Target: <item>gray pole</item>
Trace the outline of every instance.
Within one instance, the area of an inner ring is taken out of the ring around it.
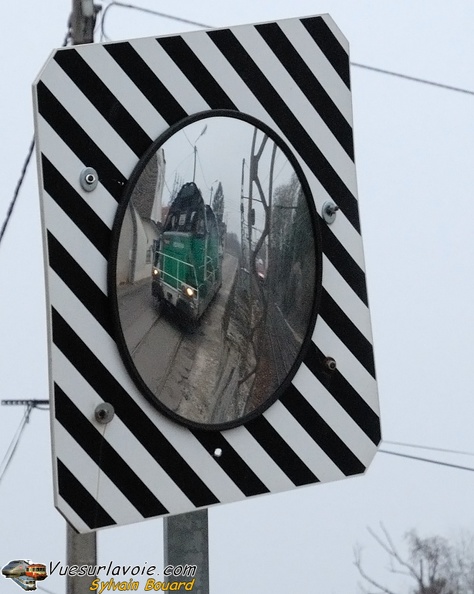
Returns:
[[[164,518],[164,567],[173,566],[178,574],[182,567],[185,575],[170,575],[166,577],[167,581],[189,581],[194,578],[195,580],[192,590],[194,594],[209,594],[209,561],[208,510],[206,509]],[[197,567],[193,576],[193,567]]]
[[[70,19],[70,29],[71,43],[75,45],[93,42],[94,31],[97,9],[92,0],[72,0],[72,11]],[[66,530],[66,548],[67,564],[80,566],[85,565],[95,566],[97,563],[97,541],[95,532],[87,534],[79,534],[67,523]],[[93,577],[88,576],[85,577],[67,576],[67,594],[90,594],[90,588]]]
[[[72,44],[75,45],[87,43],[93,43],[94,30],[97,11],[98,9],[92,0],[72,0],[72,11],[70,19],[70,29]]]
[[[79,566],[83,565],[92,566],[96,566],[96,533],[80,534],[75,531],[68,523],[66,527],[67,533],[67,547],[66,554],[68,566],[75,565]],[[90,576],[79,577],[77,576],[67,576],[67,586],[66,590],[67,594],[83,594],[90,593],[90,586],[94,578]]]

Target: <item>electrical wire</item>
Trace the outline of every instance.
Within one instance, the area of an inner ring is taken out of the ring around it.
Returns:
[[[418,449],[422,449],[432,451],[462,455],[474,456],[474,452],[459,450],[450,449],[430,446],[426,446],[422,445],[395,441],[383,440],[383,444],[414,448]]]
[[[35,138],[33,137],[28,150],[17,184],[15,188],[14,193],[5,217],[0,234],[0,245],[11,217],[21,188],[31,159],[35,144]],[[63,40],[62,47],[66,47],[71,38],[71,30],[69,26]]]
[[[442,88],[442,89],[474,95],[474,91],[460,87],[453,86],[442,83],[408,75],[385,69],[371,66],[355,62],[350,62],[351,66],[372,71],[378,73],[410,80],[410,81]],[[103,27],[104,18],[109,9],[114,5],[122,7],[141,11],[175,21],[209,29],[214,27],[211,25],[189,20],[166,13],[160,12],[130,4],[120,2],[113,0],[102,13],[101,32],[105,35]]]
[[[21,436],[26,425],[29,419],[30,413],[33,407],[31,404],[28,404],[25,413],[15,434],[0,465],[0,484],[12,460],[19,443]]]
[[[135,5],[112,0],[102,12],[101,25],[100,27],[101,31],[101,39],[111,40],[110,39],[105,32],[105,28],[104,26],[106,17],[108,12],[111,7],[115,6],[139,11],[175,21],[200,27],[207,28],[212,28],[211,26],[198,22],[161,12],[156,11]]]
[[[474,472],[474,467],[468,467],[451,463],[445,462],[440,461],[407,454],[379,449],[378,452],[384,454],[392,455],[409,459],[433,464],[452,468],[462,470],[470,471]]]
[[[106,15],[111,7],[115,6],[139,11],[175,21],[205,28],[212,28],[210,25],[187,19],[166,13],[156,11],[142,7],[113,0],[102,12],[100,30],[101,28],[101,38],[110,39],[106,34],[104,27]],[[467,89],[444,84],[417,77],[406,75],[401,73],[354,62],[350,62],[351,66],[372,71],[376,73],[392,76],[412,81],[417,83],[429,85],[451,91],[474,95],[474,91]],[[31,144],[19,179],[16,188],[0,233],[0,244],[11,216],[30,161],[34,146],[34,138]],[[70,40],[70,29],[68,29],[62,45],[64,48]]]
[[[474,95],[474,91],[459,87],[452,86],[421,78],[411,76],[384,69],[353,62],[350,62],[351,66],[364,69],[383,74],[397,77],[401,78],[415,82],[433,86],[452,91],[459,92],[467,94]]]
[[[11,201],[4,221],[0,233],[0,245],[11,217],[22,185],[26,174],[27,170],[33,151],[35,143],[34,137],[29,147],[27,155],[22,168],[21,173],[15,188],[12,200]]]

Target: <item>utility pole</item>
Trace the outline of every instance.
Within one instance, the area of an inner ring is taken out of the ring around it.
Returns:
[[[100,9],[100,7],[94,4],[93,0],[72,0],[72,11],[70,19],[70,32],[72,44],[76,45],[88,43],[93,43],[94,31],[97,13]]]
[[[70,20],[70,37],[72,45],[78,45],[94,42],[94,33],[96,16],[101,7],[94,4],[93,0],[72,0],[72,10]],[[78,534],[73,527],[66,524],[66,549],[67,565],[84,565],[95,566],[97,562],[97,539],[96,532],[85,534]],[[90,593],[91,577],[77,577],[68,576],[67,581],[67,594],[85,594]]]

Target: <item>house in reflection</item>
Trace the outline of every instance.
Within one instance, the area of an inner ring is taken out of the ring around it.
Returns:
[[[153,256],[154,246],[160,235],[163,223],[162,200],[165,176],[166,161],[162,147],[150,159],[138,179],[133,190],[123,219],[119,241],[117,263],[117,285],[133,284],[146,279],[150,279]]]

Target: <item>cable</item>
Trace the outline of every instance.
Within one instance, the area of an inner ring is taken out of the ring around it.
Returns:
[[[474,91],[466,89],[460,87],[456,87],[432,81],[395,72],[358,63],[350,62],[351,66],[352,66],[380,73],[405,79],[416,82],[429,85],[434,86],[448,90],[474,95]]]
[[[34,137],[33,137],[26,157],[22,168],[21,173],[14,192],[13,197],[11,201],[4,221],[0,233],[0,245],[2,240],[11,216],[26,174],[28,166],[30,162],[33,151],[35,145],[35,141]],[[70,27],[68,27],[67,31],[63,40],[62,47],[66,47],[71,37]]]
[[[379,449],[378,452],[381,453],[410,459],[425,462],[457,469],[470,471],[474,472],[474,468],[454,464],[420,457],[406,454]]]
[[[383,440],[384,444],[415,448],[441,452],[454,454],[474,456],[474,452],[465,451],[449,449],[437,447],[427,446],[402,442]]]
[[[423,84],[434,86],[448,90],[474,95],[474,91],[441,83],[407,75],[400,73],[355,62],[350,62],[351,66],[364,69],[383,74],[397,77]],[[150,9],[146,9],[132,4],[128,4],[113,0],[104,11],[102,16],[101,31],[104,36],[106,36],[103,27],[104,19],[109,8],[115,5],[126,8],[138,10],[144,12],[172,20],[206,28],[214,28],[211,25],[193,21],[165,13],[154,11]]]
[[[19,443],[22,433],[27,422],[28,422],[30,413],[33,407],[29,404],[26,409],[25,413],[20,423],[19,427],[10,444],[0,466],[1,467],[0,474],[0,484],[10,464]]]
[[[12,200],[11,201],[3,224],[0,233],[0,245],[2,240],[8,224],[13,212],[14,207],[24,180],[26,173],[33,151],[35,143],[34,137],[30,145],[24,164],[21,171],[20,177],[17,183]]]
[[[211,28],[211,26],[198,22],[179,17],[165,13],[160,12],[130,4],[124,3],[114,0],[104,9],[102,14],[101,23],[101,39],[104,38],[110,41],[110,39],[105,32],[105,28],[104,25],[106,16],[109,9],[114,6],[131,9],[143,12],[164,18],[165,18],[179,22],[205,28]]]

